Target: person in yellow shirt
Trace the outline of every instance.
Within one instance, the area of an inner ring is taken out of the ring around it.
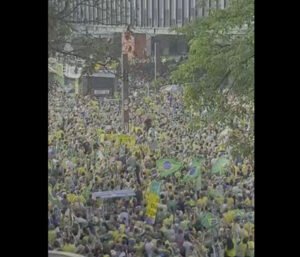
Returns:
[[[247,249],[247,245],[248,241],[245,237],[237,246],[236,255],[236,257],[245,257],[246,255]]]
[[[246,207],[251,207],[252,206],[252,202],[250,198],[247,196],[246,197],[243,203]]]
[[[248,166],[244,163],[242,166],[242,172],[244,176],[246,176],[248,172]]]
[[[253,232],[254,224],[249,222],[248,222],[244,225],[244,229],[248,232],[248,235],[251,234],[252,230]]]
[[[253,237],[250,237],[250,239],[247,244],[246,257],[254,257],[254,244]]]
[[[225,252],[225,257],[236,257],[236,253],[233,240],[230,238],[228,238],[226,243]]]
[[[227,207],[229,210],[233,209],[234,205],[234,199],[230,194],[226,200]]]
[[[205,207],[206,208],[208,202],[208,198],[205,196],[201,197],[200,195],[200,197],[197,201],[197,205],[202,211]]]

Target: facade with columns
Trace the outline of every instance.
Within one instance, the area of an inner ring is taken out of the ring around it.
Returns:
[[[134,27],[155,28],[161,28],[180,27],[196,18],[209,15],[210,9],[224,9],[228,4],[228,0],[72,0],[68,0],[69,5],[66,18],[73,23],[115,26],[121,26],[130,25]],[[58,12],[63,11],[67,0],[49,0],[49,6],[55,6]]]

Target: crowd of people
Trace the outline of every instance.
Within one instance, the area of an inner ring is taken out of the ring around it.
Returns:
[[[49,240],[49,250],[72,252],[89,257],[177,257],[212,257],[254,257],[254,251],[254,167],[251,159],[244,157],[235,159],[231,156],[230,147],[226,145],[228,138],[228,129],[221,124],[213,125],[196,130],[189,125],[192,118],[188,110],[184,108],[182,94],[147,92],[147,88],[140,87],[131,91],[129,104],[130,112],[130,130],[125,132],[121,122],[121,107],[118,101],[99,100],[92,96],[82,96],[67,92],[61,87],[54,87],[49,91],[49,146],[48,150],[49,210],[48,234]],[[147,190],[154,179],[161,182],[159,205],[154,224],[146,223]],[[161,178],[155,161],[166,158],[176,159],[183,164],[180,170],[170,176]],[[193,180],[187,181],[183,180],[192,159],[201,156],[205,160],[201,169],[201,185],[195,184]],[[92,192],[133,189],[136,197],[118,198],[105,201],[92,198]],[[127,134],[134,137],[136,142],[132,145],[124,145],[99,134]],[[228,158],[231,162],[224,172],[217,174],[211,172],[212,167],[220,156]],[[201,219],[204,213],[209,213],[214,217],[212,226],[205,226]]]

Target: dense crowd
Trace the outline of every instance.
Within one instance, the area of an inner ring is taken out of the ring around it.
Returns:
[[[140,87],[130,93],[130,131],[126,133],[136,138],[136,145],[123,145],[105,137],[101,138],[100,134],[126,134],[121,123],[121,109],[118,101],[99,100],[92,96],[81,96],[65,92],[63,88],[55,87],[49,93],[49,146],[48,150],[49,168],[48,176],[49,182],[49,250],[57,250],[77,253],[89,257],[136,257],[183,256],[187,257],[202,256],[254,257],[254,174],[252,161],[243,157],[234,160],[227,145],[229,130],[221,125],[213,125],[197,130],[192,129],[189,124],[192,118],[188,110],[184,108],[182,95],[168,92],[162,93],[151,92],[147,97],[147,88]],[[155,179],[161,181],[160,200],[154,225],[147,224],[145,214],[147,202],[145,197],[150,183]],[[192,159],[201,155],[205,160],[201,173],[201,186],[193,181],[184,182],[183,178]],[[173,175],[160,179],[156,161],[165,158],[173,158],[184,164],[181,169]],[[114,199],[103,201],[92,197],[92,192],[117,190],[130,189],[135,190],[135,197]],[[212,174],[211,168],[220,156],[224,156],[230,160],[230,165],[222,174]],[[201,221],[202,213],[211,213],[214,218],[213,226],[207,227]]]

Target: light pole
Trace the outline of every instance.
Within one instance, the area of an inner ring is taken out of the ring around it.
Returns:
[[[125,132],[128,132],[129,130],[129,110],[128,87],[128,55],[126,54],[122,54],[122,75],[123,79],[122,94],[122,121],[124,128]]]
[[[154,28],[154,79],[156,82],[157,78],[157,48],[156,35],[156,31]]]
[[[154,76],[156,82],[157,79],[157,44],[156,39],[155,37],[154,48]]]

